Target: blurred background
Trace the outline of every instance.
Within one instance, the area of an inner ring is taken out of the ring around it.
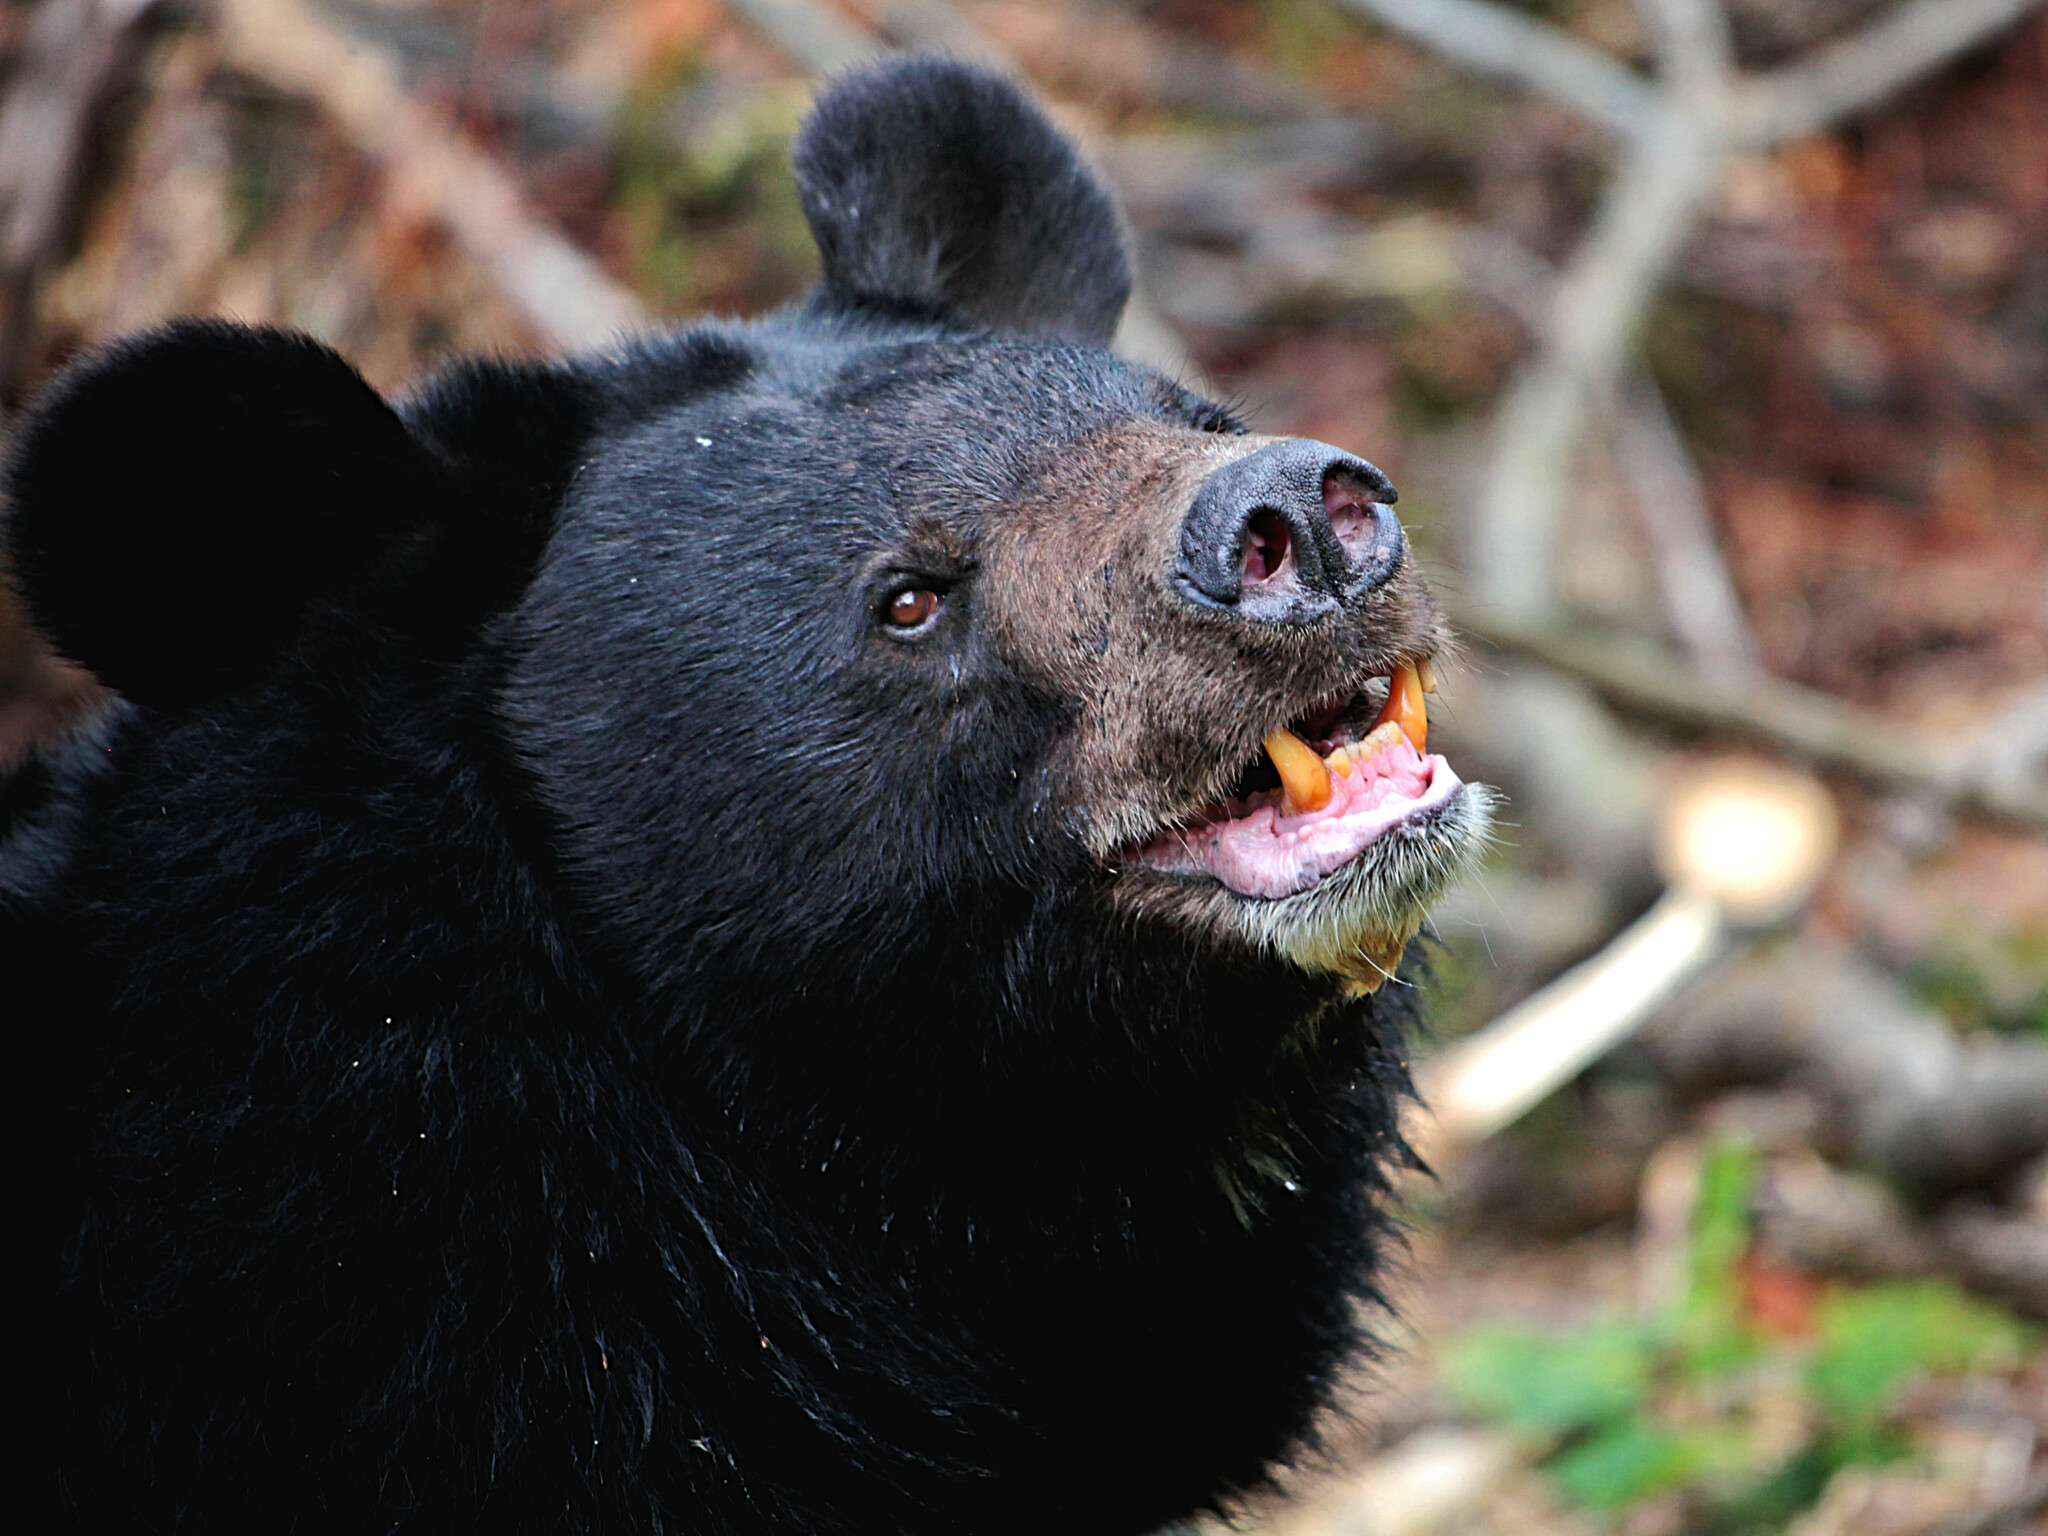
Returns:
[[[0,427],[81,347],[179,313],[296,325],[341,349],[389,391],[458,352],[542,353],[705,310],[747,315],[800,296],[815,271],[784,151],[819,75],[893,46],[941,48],[1015,72],[1045,96],[1125,202],[1141,280],[1124,348],[1236,403],[1260,430],[1339,442],[1389,471],[1420,555],[1471,638],[1432,709],[1432,745],[1510,797],[1491,863],[1439,913],[1432,1053],[1609,946],[1665,888],[1655,829],[1671,785],[1725,760],[1791,767],[1823,784],[1840,839],[1810,898],[1789,919],[1724,937],[1638,1030],[1505,1129],[1441,1159],[1441,1181],[1413,1184],[1414,1233],[1383,1330],[1399,1347],[1354,1388],[1323,1455],[1238,1521],[1284,1533],[1984,1536],[2048,1529],[2048,20],[2034,0],[213,0],[10,0],[0,11]],[[93,680],[49,658],[0,604],[0,765],[18,760],[102,702]]]

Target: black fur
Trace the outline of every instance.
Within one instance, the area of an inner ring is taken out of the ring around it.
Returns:
[[[561,367],[468,364],[390,412],[331,353],[272,333],[183,325],[99,355],[47,397],[15,458],[8,542],[23,595],[63,647],[133,696],[50,784],[0,895],[10,999],[59,998],[20,1022],[53,1305],[49,1459],[77,1528],[229,1531],[1136,1532],[1253,1481],[1298,1447],[1360,1337],[1402,1079],[1395,1017],[1280,963],[1109,914],[1072,787],[1055,770],[1079,701],[996,643],[979,619],[987,535],[1042,474],[1120,422],[1206,428],[1216,409],[1099,350],[1125,283],[1107,200],[1011,88],[960,67],[917,62],[854,78],[821,103],[801,150],[830,298],[756,325],[710,326]],[[937,628],[913,645],[877,626],[877,605],[906,580],[946,590]]]
[[[118,344],[50,390],[24,428],[11,474],[14,507],[7,547],[34,617],[61,650],[137,700],[180,704],[259,672],[295,638],[309,605],[342,584],[422,517],[435,489],[434,467],[382,400],[338,357],[304,337],[188,321],[148,339]]]

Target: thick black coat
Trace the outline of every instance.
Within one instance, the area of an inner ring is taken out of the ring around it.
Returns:
[[[1138,515],[1065,488],[1102,483],[1121,444],[1237,432],[1225,412],[1104,351],[1127,285],[1113,210],[1067,148],[1008,87],[956,66],[903,62],[847,81],[819,106],[797,155],[827,279],[811,303],[755,324],[709,324],[561,365],[466,364],[391,410],[330,352],[284,334],[189,322],[101,353],[54,386],[17,441],[7,541],[19,587],[54,642],[127,695],[85,738],[16,775],[0,881],[8,1001],[42,1207],[32,1263],[51,1300],[50,1457],[68,1520],[87,1529],[1134,1532],[1251,1481],[1298,1445],[1358,1338],[1403,1071],[1386,997],[1111,898],[1109,785],[1163,772],[1087,735],[1132,650],[1114,560],[1070,573],[1107,591],[1092,630],[1042,634],[1048,542]],[[1178,720],[1172,794],[1216,793],[1273,722],[1423,637],[1335,619],[1324,657],[1230,643],[1194,669],[1253,702],[1226,721],[1204,700],[1143,696],[1146,720]],[[944,596],[916,635],[877,620],[900,589]],[[1123,694],[1161,688],[1134,661]]]

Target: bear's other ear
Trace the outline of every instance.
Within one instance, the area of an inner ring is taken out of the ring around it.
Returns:
[[[804,209],[821,253],[826,300],[949,316],[998,330],[1066,336],[1107,346],[1129,295],[1130,274],[1119,222],[1110,197],[1071,144],[1013,84],[983,69],[944,59],[908,56],[842,78],[820,97],[798,136],[792,156]]]
[[[435,461],[359,374],[331,350],[302,335],[212,321],[184,321],[101,350],[60,377],[22,422],[8,467],[7,565],[33,619],[60,651],[139,703],[184,705],[262,673],[297,636],[313,603],[342,586],[430,514],[440,474]]]

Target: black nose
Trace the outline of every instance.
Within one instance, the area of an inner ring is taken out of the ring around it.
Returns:
[[[1385,582],[1399,566],[1402,548],[1401,527],[1388,505],[1397,495],[1385,476],[1372,464],[1324,443],[1297,439],[1274,443],[1218,469],[1204,482],[1183,524],[1175,581],[1182,593],[1195,602],[1275,622],[1303,622]]]

